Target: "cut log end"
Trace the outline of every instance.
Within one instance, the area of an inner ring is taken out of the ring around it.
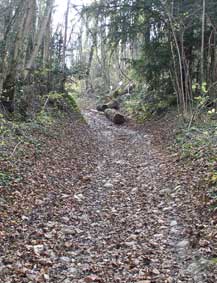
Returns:
[[[113,109],[106,109],[105,112],[104,111],[106,117],[115,124],[119,125],[123,124],[126,120],[124,116],[124,115],[117,111]]]

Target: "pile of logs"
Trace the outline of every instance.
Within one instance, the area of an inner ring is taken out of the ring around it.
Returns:
[[[116,100],[112,101],[111,101],[108,103],[101,104],[97,105],[97,108],[95,108],[99,111],[102,111],[103,112],[107,109],[112,109],[119,110],[120,107],[118,101]]]
[[[121,85],[116,88],[112,93],[110,97],[112,99],[110,102],[97,105],[96,109],[99,111],[104,112],[105,116],[114,123],[119,125],[124,123],[126,120],[125,116],[121,113],[119,111],[120,106],[120,102],[122,99],[121,97],[125,96],[123,95],[128,95],[132,92],[135,87],[135,84],[131,83],[127,84],[129,85]]]
[[[123,114],[122,114],[118,111],[120,107],[119,108],[119,104],[117,100],[115,100],[108,103],[103,104],[99,104],[96,108],[98,111],[104,112],[105,116],[111,121],[115,124],[122,125],[126,120]]]

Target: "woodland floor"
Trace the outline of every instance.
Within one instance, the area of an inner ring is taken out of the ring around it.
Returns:
[[[42,146],[40,153],[35,154],[35,149],[28,145],[16,158],[16,164],[1,161],[1,168],[13,169],[16,176],[9,186],[0,186],[0,283],[44,282],[59,283],[170,283],[217,283],[217,273],[214,266],[210,265],[209,259],[216,256],[217,250],[212,241],[207,238],[210,226],[206,208],[200,199],[200,195],[195,187],[196,169],[185,168],[170,154],[157,145],[164,136],[160,131],[158,138],[151,133],[151,128],[142,127],[128,123],[123,126],[114,126],[102,115],[92,109],[82,109],[87,124],[73,117],[67,121],[63,120],[54,125],[45,133],[35,133]]]

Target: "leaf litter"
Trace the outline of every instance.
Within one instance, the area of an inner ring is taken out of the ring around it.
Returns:
[[[152,134],[147,135],[146,129],[130,124],[123,126],[113,126],[101,115],[97,115],[94,111],[84,110],[88,125],[75,119],[58,121],[49,129],[56,134],[50,137],[35,133],[42,146],[40,156],[34,156],[34,148],[24,148],[22,158],[17,157],[14,171],[16,176],[9,186],[1,186],[0,259],[0,282],[9,283],[41,282],[74,283],[96,282],[105,283],[188,283],[215,283],[217,278],[216,270],[209,259],[216,254],[216,241],[212,241],[216,234],[210,228],[206,208],[202,205],[195,188],[194,170],[190,171],[177,163],[176,159],[155,145]],[[6,161],[2,166],[9,166]]]

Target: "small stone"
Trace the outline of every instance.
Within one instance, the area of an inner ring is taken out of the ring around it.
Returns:
[[[160,271],[158,269],[154,268],[152,271],[153,274],[158,275],[160,274]]]
[[[127,240],[128,240],[128,242],[132,240],[133,241],[135,241],[137,239],[137,235],[133,234],[129,236]]]
[[[43,275],[45,280],[48,281],[50,280],[49,274],[45,274]]]
[[[23,221],[28,220],[30,219],[24,215],[21,217]]]
[[[124,165],[125,163],[125,161],[123,160],[118,160],[114,162],[119,165]]]
[[[70,220],[70,218],[66,216],[61,218],[63,219],[62,220],[66,223],[68,223]]]
[[[51,228],[55,227],[58,223],[50,221],[47,223],[47,227]]]
[[[178,221],[175,220],[171,221],[170,225],[171,227],[176,226],[177,226],[177,222]]]
[[[161,210],[165,212],[172,210],[172,207],[166,207]]]
[[[193,262],[195,263],[190,264],[187,269],[187,271],[191,273],[195,273],[199,271],[200,267],[199,269],[199,264],[197,262]]]
[[[60,258],[60,261],[63,263],[70,263],[71,261],[72,260],[68,257],[64,257],[64,256]]]
[[[162,234],[155,234],[154,236],[155,240],[159,240],[163,238],[164,235]]]
[[[125,242],[125,245],[129,247],[135,246],[135,243],[137,242],[133,241],[127,241],[129,242]]]
[[[166,283],[173,283],[173,278],[172,277],[168,277],[165,282]]]
[[[36,277],[37,279],[38,273],[39,272],[30,271],[26,273],[26,277],[31,280],[34,281],[35,281]]]
[[[209,246],[209,241],[205,240],[202,240],[202,238],[199,242],[200,247],[205,247]]]
[[[60,197],[65,198],[69,198],[71,196],[67,194],[64,194]]]
[[[52,233],[47,233],[43,236],[45,236],[45,238],[50,239],[52,239],[53,236]]]
[[[111,189],[113,188],[113,184],[112,184],[108,182],[105,184],[104,183],[104,188]]]
[[[84,176],[82,177],[82,181],[87,182],[91,181],[91,176],[89,175]]]
[[[134,194],[134,193],[138,192],[138,188],[133,188],[131,192]]]
[[[184,241],[180,241],[177,245],[178,248],[187,248],[189,245],[189,241],[187,240],[182,240]]]
[[[81,202],[84,198],[83,194],[75,194],[74,197],[77,201]]]
[[[90,265],[86,263],[87,264],[83,264],[81,267],[82,271],[86,272],[90,270],[91,270],[91,269]]]
[[[178,234],[179,232],[179,230],[173,227],[170,231],[172,234]]]
[[[77,273],[77,269],[73,267],[70,267],[68,270],[69,273],[72,274],[76,274]]]
[[[159,195],[160,196],[164,196],[165,194],[169,194],[170,192],[170,190],[168,189],[162,189],[164,190],[160,190]]]
[[[34,252],[36,255],[40,255],[43,251],[44,250],[44,246],[42,245],[37,245],[33,247]]]
[[[65,228],[61,231],[65,234],[70,235],[75,234],[75,228],[73,227],[68,226],[70,227],[66,228]]]
[[[72,247],[73,243],[69,241],[67,243],[66,241],[64,245],[67,249],[68,248]]]

